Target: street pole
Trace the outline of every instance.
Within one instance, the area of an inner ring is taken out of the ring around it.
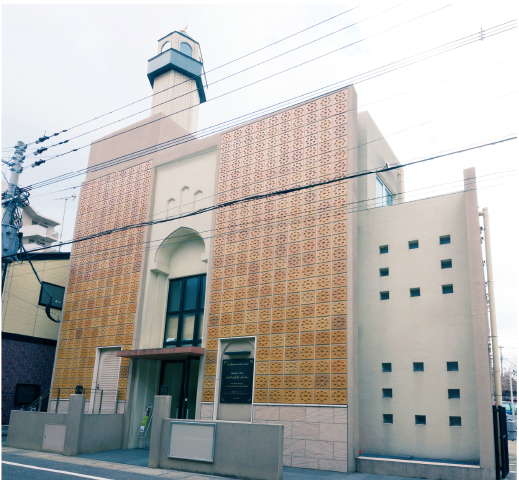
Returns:
[[[492,352],[494,372],[495,398],[497,406],[502,406],[502,393],[500,365],[497,352],[498,348],[497,321],[496,320],[493,272],[491,252],[491,244],[488,208],[484,207],[482,212],[479,212],[479,216],[483,216],[485,249],[488,293],[489,299],[488,298],[490,314],[490,331],[492,347]]]
[[[18,141],[15,147],[15,152],[10,162],[5,162],[10,167],[11,173],[7,190],[2,196],[2,204],[4,208],[2,219],[2,258],[3,278],[6,271],[4,264],[12,263],[14,254],[18,253],[20,241],[18,235],[18,231],[21,226],[21,219],[17,215],[18,208],[25,205],[29,194],[20,194],[18,187],[19,177],[23,170],[22,164],[25,158],[24,154],[27,146],[24,142]]]
[[[514,402],[513,382],[512,379],[512,371],[513,370],[509,369],[509,379],[510,383],[511,399],[512,419],[513,422],[515,422],[516,418],[515,419]]]

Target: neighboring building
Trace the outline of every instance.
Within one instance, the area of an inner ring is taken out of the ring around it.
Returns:
[[[45,315],[46,296],[25,256],[21,255],[21,264],[14,262],[9,265],[2,295],[2,425],[8,425],[11,410],[26,407],[40,395],[45,393],[50,387],[59,328],[59,324],[53,322]],[[31,260],[42,281],[51,294],[58,300],[63,297],[68,273],[70,252],[35,253],[31,254]],[[60,308],[51,308],[51,314],[55,319],[60,317]],[[47,407],[47,399],[43,400],[43,408]]]
[[[60,224],[60,223],[48,217],[42,215],[36,211],[36,210],[30,205],[22,209],[22,227],[20,230],[23,234],[22,242],[26,250],[30,250],[49,246],[58,241],[59,233],[54,231],[54,228]],[[52,250],[46,250],[47,252]]]
[[[91,144],[89,168],[140,150],[141,157],[88,173],[82,188],[75,234],[75,239],[152,219],[164,222],[120,231],[74,244],[53,380],[53,397],[68,398],[78,383],[88,388],[89,410],[94,412],[102,389],[104,410],[125,413],[125,447],[136,448],[145,406],[165,385],[173,398],[171,418],[284,423],[286,466],[354,472],[358,454],[401,455],[480,463],[482,479],[493,467],[492,419],[485,294],[474,169],[465,170],[466,190],[450,195],[404,204],[402,169],[396,169],[190,215],[194,211],[247,197],[334,179],[399,162],[367,112],[357,113],[356,90],[350,86],[248,122],[224,132],[189,142],[170,142],[196,130],[197,105],[205,100],[198,44],[180,31],[159,40],[159,55],[149,61],[148,76],[155,91],[174,86],[154,97],[152,116]],[[235,364],[254,380],[239,396],[228,387],[226,368]],[[190,115],[168,116],[180,110]]]

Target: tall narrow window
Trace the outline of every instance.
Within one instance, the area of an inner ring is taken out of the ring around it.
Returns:
[[[376,175],[376,206],[379,207],[385,206],[389,206],[393,205],[393,195],[381,179]]]
[[[166,218],[169,218],[173,216],[175,208],[175,200],[174,198],[170,198],[167,203],[167,211]]]
[[[203,319],[205,295],[205,290],[206,274],[196,276],[170,280],[166,318],[166,324],[164,342],[164,347],[172,347],[188,345],[192,345],[196,346],[201,344],[201,331]]]
[[[180,213],[185,213],[190,210],[189,209],[189,187],[185,186],[186,187],[183,187],[181,191],[180,204]]]
[[[194,195],[194,202],[193,211],[195,211],[201,208],[201,201],[203,193],[201,190],[197,190]]]

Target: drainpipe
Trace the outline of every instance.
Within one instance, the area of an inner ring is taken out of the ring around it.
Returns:
[[[489,302],[490,318],[490,330],[492,349],[492,353],[494,372],[495,398],[497,406],[502,406],[502,397],[501,376],[499,360],[497,326],[495,308],[494,286],[492,260],[491,253],[491,247],[490,232],[488,208],[486,206],[478,215],[483,217],[486,260],[487,281]]]
[[[397,171],[398,179],[398,204],[402,204],[405,202],[404,187],[404,172],[403,168],[399,168]]]

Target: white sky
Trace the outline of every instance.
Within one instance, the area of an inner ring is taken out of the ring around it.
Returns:
[[[208,100],[239,87],[448,5],[449,1],[357,2],[324,5],[266,4],[212,5],[2,5],[2,148],[13,146],[18,139],[29,143],[44,133],[57,132],[151,94],[151,88],[146,76],[147,60],[156,55],[158,39],[189,24],[187,32],[201,44],[206,71],[358,5],[357,9],[231,65],[208,73]],[[359,110],[368,109],[401,162],[517,132],[517,30],[513,30],[356,85]],[[454,3],[448,7],[260,83],[200,106],[199,128],[205,128],[387,64],[516,18],[515,1],[477,1]],[[517,233],[516,176],[507,171],[517,169],[517,140],[407,168],[405,186],[409,200],[461,189],[464,168],[475,166],[478,178],[479,207],[489,206],[492,235],[498,326],[505,356],[515,360],[517,351]],[[87,166],[88,148],[24,171],[20,182],[23,186]],[[30,203],[40,212],[61,221],[64,202],[55,200],[79,190],[55,191],[81,184],[83,176],[33,191]],[[58,153],[88,144],[93,140],[148,116],[148,111],[70,142],[65,149],[54,148],[45,154]],[[212,85],[216,80],[378,13],[379,15],[249,71]],[[54,138],[61,141],[149,107],[151,98],[139,104]],[[77,206],[68,202],[63,239],[71,239]]]

